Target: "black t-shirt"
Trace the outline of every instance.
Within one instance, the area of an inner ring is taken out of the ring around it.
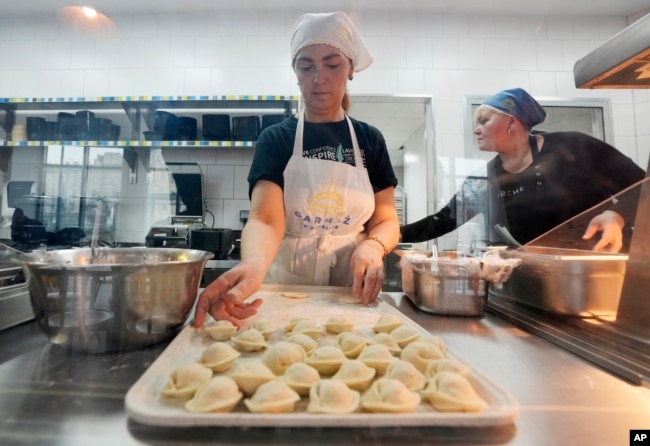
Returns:
[[[268,180],[284,187],[284,170],[292,154],[297,125],[297,117],[290,117],[279,123],[266,128],[259,136],[256,144],[254,157],[248,176],[250,197],[254,184],[260,180]],[[303,140],[303,156],[307,158],[320,159],[333,162],[343,162],[354,166],[354,155],[351,137],[346,119],[338,122],[328,123],[304,123]],[[378,129],[366,123],[350,118],[358,141],[364,165],[375,193],[398,183],[392,167],[384,138]]]
[[[644,171],[629,158],[607,143],[588,135],[577,132],[553,132],[544,134],[544,142],[541,152],[537,146],[536,139],[531,136],[530,143],[533,159],[533,164],[519,174],[506,174],[502,168],[500,158],[496,157],[490,164],[492,168],[489,172],[496,173],[497,189],[502,195],[512,185],[507,182],[507,178],[516,178],[517,184],[524,189],[521,194],[516,194],[511,197],[502,197],[506,216],[505,224],[509,226],[511,232],[519,241],[526,243],[563,223],[573,217],[613,196],[623,189],[644,178]],[[628,220],[635,212],[635,206],[629,209],[627,204],[621,203],[612,207]],[[633,224],[633,220],[627,224]]]
[[[554,132],[544,134],[543,150],[538,150],[536,139],[531,135],[530,142],[534,162],[521,173],[514,174],[504,171],[500,156],[495,156],[487,165],[487,172],[481,171],[470,177],[463,183],[458,193],[437,213],[401,227],[402,242],[421,242],[439,237],[452,231],[479,213],[485,216],[485,233],[490,234],[495,223],[505,224],[515,239],[522,243],[527,243],[575,216],[604,201],[644,178],[645,172],[628,157],[603,141],[579,132]],[[608,207],[623,216],[628,227],[633,225],[639,193],[630,193]],[[489,240],[500,241],[493,233]],[[582,228],[576,232],[581,235]]]
[[[558,219],[555,208],[549,209],[539,200],[535,173],[536,169],[535,165],[528,166],[523,172],[513,174],[507,171],[500,164],[495,167],[499,187],[494,191],[500,195],[497,199],[503,204],[507,219],[497,223],[506,224],[513,235],[517,234],[518,240],[531,240],[555,224]]]

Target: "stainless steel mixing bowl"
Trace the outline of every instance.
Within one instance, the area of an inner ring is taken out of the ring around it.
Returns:
[[[487,304],[488,282],[479,276],[479,269],[475,264],[471,269],[460,264],[455,264],[452,258],[446,268],[432,268],[432,263],[439,264],[435,259],[415,260],[403,258],[400,263],[402,282],[402,288],[406,296],[421,310],[438,315],[483,317]]]
[[[17,255],[17,259],[22,265],[28,279],[32,306],[36,320],[52,343],[91,353],[132,350],[156,343],[173,335],[186,323],[195,303],[204,266],[214,253],[197,250],[157,248],[97,248],[94,257],[90,248],[33,252]]]

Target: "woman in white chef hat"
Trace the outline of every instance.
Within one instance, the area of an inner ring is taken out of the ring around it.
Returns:
[[[249,176],[250,214],[242,233],[241,262],[209,285],[199,297],[194,324],[201,327],[208,313],[217,319],[227,319],[239,326],[240,320],[256,313],[261,301],[244,302],[264,283],[334,286],[351,286],[352,294],[364,304],[372,302],[380,292],[384,279],[383,257],[396,246],[399,236],[399,227],[394,201],[394,188],[397,184],[384,139],[379,130],[346,115],[349,104],[347,84],[354,74],[367,68],[373,60],[351,19],[343,12],[302,15],[294,25],[291,41],[292,66],[297,78],[304,104],[300,113],[266,129],[259,135]]]

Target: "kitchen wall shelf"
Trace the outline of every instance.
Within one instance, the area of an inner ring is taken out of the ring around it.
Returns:
[[[0,140],[0,146],[9,147],[30,147],[53,146],[60,146],[62,145],[69,146],[118,147],[190,147],[235,148],[239,147],[246,148],[251,148],[255,146],[255,141],[153,141],[128,140],[110,141],[24,141]]]
[[[109,114],[126,117],[131,126],[131,131],[128,140],[143,141],[142,131],[146,128],[152,131],[154,124],[156,111],[163,110],[184,114],[223,113],[241,114],[264,113],[270,110],[290,115],[296,112],[299,97],[278,95],[204,95],[202,96],[109,96],[105,97],[11,98],[0,98],[0,127],[8,135],[23,115],[55,115],[59,112],[66,112],[88,110],[93,111],[96,115]]]
[[[74,146],[117,147],[134,149],[125,157],[133,175],[137,165],[137,155],[133,150],[140,148],[148,149],[153,148],[251,148],[255,146],[255,141],[238,140],[151,141],[144,138],[144,131],[153,130],[157,111],[166,111],[181,116],[196,117],[198,126],[197,133],[201,135],[200,129],[201,115],[211,113],[224,113],[234,116],[273,113],[288,116],[297,112],[299,96],[273,95],[234,95],[156,96],[149,96],[62,97],[8,98],[0,98],[0,130],[4,131],[5,139],[0,139],[0,149],[6,161],[0,164],[0,169],[6,172],[12,152],[9,148],[57,146]],[[112,118],[112,122],[120,126],[120,133],[126,138],[118,140],[73,140],[11,141],[11,133],[15,124],[25,124],[27,116],[42,117],[55,121],[59,112],[71,113],[84,110],[92,111],[99,118]],[[145,169],[149,172],[148,155],[146,151],[142,158]]]

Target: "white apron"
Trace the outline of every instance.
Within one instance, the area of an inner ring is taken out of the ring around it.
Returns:
[[[286,284],[352,286],[353,276],[349,262],[356,245],[364,238],[361,234],[364,229],[364,224],[374,212],[374,193],[362,159],[358,142],[350,119],[346,116],[354,151],[355,166],[335,161],[303,158],[303,142],[304,114],[300,113],[298,121],[292,156],[284,170],[284,205],[286,216],[286,231],[278,253],[265,278],[265,283]]]

